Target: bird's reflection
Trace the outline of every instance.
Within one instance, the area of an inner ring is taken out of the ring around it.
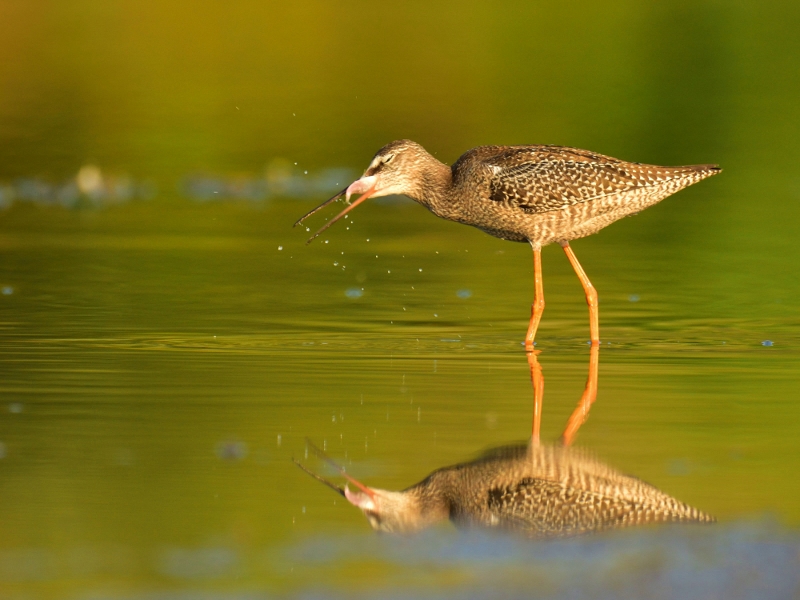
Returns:
[[[507,446],[492,450],[475,460],[438,469],[420,482],[402,491],[391,491],[368,487],[352,477],[315,447],[310,446],[318,455],[335,466],[353,487],[341,488],[297,463],[304,470],[345,497],[362,511],[375,530],[396,533],[415,532],[447,519],[462,528],[485,528],[518,532],[533,538],[562,537],[628,526],[673,522],[712,522],[713,517],[685,504],[637,478],[622,473],[599,461],[586,451],[570,447],[580,427],[586,419],[597,394],[599,347],[593,345],[590,352],[589,373],[582,397],[567,422],[559,443],[551,445],[540,444],[539,437],[544,381],[541,366],[535,353],[528,353],[534,396],[532,435],[529,444]]]
[[[571,446],[580,427],[585,421],[588,416],[589,411],[597,396],[599,364],[599,346],[592,344],[590,350],[589,370],[585,387],[580,400],[568,420],[560,440],[562,445],[566,447]],[[526,352],[531,375],[531,379],[533,390],[533,418],[531,444],[538,445],[540,441],[540,431],[542,408],[544,392],[544,378],[541,366],[537,358],[539,351]]]

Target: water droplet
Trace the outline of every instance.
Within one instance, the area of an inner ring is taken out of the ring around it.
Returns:
[[[421,268],[419,268],[419,272],[422,272],[424,270]]]
[[[14,288],[10,286],[4,286],[2,289],[2,294],[5,295],[12,295],[14,292]]]
[[[773,346],[773,342],[770,340],[765,340],[761,342],[761,345],[767,347],[771,347]]]
[[[334,266],[338,266],[339,264],[338,262],[334,262],[333,264]]]
[[[283,246],[279,245],[278,247],[278,251],[282,251],[283,250]]]
[[[349,288],[345,291],[345,295],[349,298],[360,298],[363,294],[363,293],[362,289],[356,288]]]
[[[636,294],[631,294],[628,299],[629,299],[630,302],[637,302],[640,300],[640,296]]]
[[[472,294],[471,290],[467,289],[461,289],[457,291],[456,295],[460,298],[465,299],[470,298]]]

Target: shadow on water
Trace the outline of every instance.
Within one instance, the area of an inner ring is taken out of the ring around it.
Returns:
[[[679,501],[637,478],[623,474],[597,460],[589,452],[571,448],[580,427],[586,420],[597,395],[600,346],[592,344],[586,386],[577,406],[568,419],[559,444],[545,445],[540,442],[541,419],[544,389],[544,376],[536,352],[527,352],[533,390],[533,412],[531,440],[525,445],[509,445],[489,450],[476,460],[438,469],[419,483],[399,492],[368,487],[348,474],[320,450],[308,442],[314,453],[333,465],[358,490],[343,489],[308,470],[296,461],[301,468],[345,497],[363,512],[374,530],[392,533],[416,532],[447,519],[460,528],[479,528],[520,533],[531,538],[554,538],[597,532],[621,527],[662,523],[714,522],[714,518]]]

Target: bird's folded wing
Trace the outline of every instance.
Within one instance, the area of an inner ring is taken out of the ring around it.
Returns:
[[[557,482],[536,478],[525,478],[513,485],[495,488],[489,492],[487,507],[506,528],[547,535],[564,535],[606,527],[620,525],[626,514],[637,509],[635,503],[609,497],[591,491],[572,488]]]
[[[489,180],[491,200],[517,206],[527,213],[540,213],[562,209],[575,204],[656,184],[655,177],[648,178],[648,171],[658,167],[628,163],[608,157],[576,149],[547,146],[534,147],[512,147],[501,153],[483,160]]]

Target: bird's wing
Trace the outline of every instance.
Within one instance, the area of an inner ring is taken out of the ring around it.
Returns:
[[[518,206],[522,210],[529,213],[539,213],[562,209],[568,206],[650,185],[655,184],[655,167],[624,162],[613,158],[577,149],[553,146],[522,146],[505,148],[493,155],[484,157],[481,161],[489,180],[491,200]],[[653,174],[648,178],[650,170]]]
[[[537,478],[524,478],[514,485],[493,488],[489,492],[487,507],[501,525],[509,529],[540,536],[567,535],[620,525],[641,509],[635,502],[612,498],[588,491],[568,487],[558,482]]]
[[[616,493],[583,489],[547,479],[527,476],[514,484],[494,487],[488,491],[487,507],[499,526],[537,537],[564,536],[628,525],[637,525],[660,522],[713,522],[715,518],[660,492],[658,497],[629,498]]]

